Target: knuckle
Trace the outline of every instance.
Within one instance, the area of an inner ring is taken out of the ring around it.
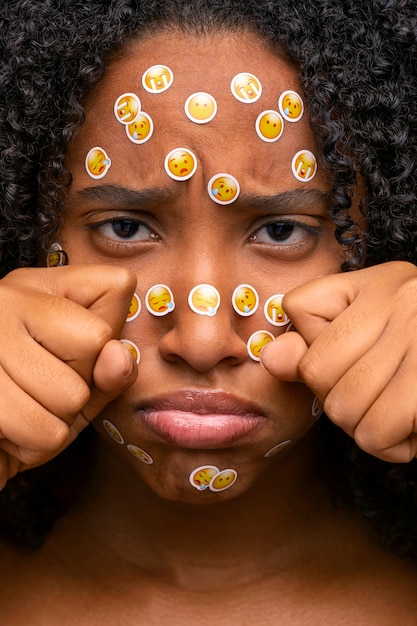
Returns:
[[[300,360],[298,367],[298,371],[301,378],[310,389],[317,392],[317,383],[322,379],[321,372],[321,367],[317,360],[312,358],[309,352]]]
[[[337,393],[330,392],[323,403],[323,407],[326,415],[338,426],[350,434],[353,430],[352,425],[353,418],[347,411],[345,402],[341,401]]]

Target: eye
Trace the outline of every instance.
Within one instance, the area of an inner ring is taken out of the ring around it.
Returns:
[[[150,240],[156,237],[155,233],[145,224],[139,221],[125,218],[120,219],[114,219],[101,223],[96,226],[97,230],[104,236],[115,241],[131,241],[133,242]]]
[[[317,233],[318,230],[306,225],[302,225],[296,222],[288,221],[277,221],[265,225],[260,228],[250,236],[249,241],[251,242],[271,244],[291,245],[298,244],[312,234],[312,232]]]

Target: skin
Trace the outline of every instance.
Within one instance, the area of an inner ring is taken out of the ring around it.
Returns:
[[[307,114],[274,144],[263,143],[255,133],[256,112],[219,87],[218,75],[232,76],[240,72],[243,53],[263,86],[264,109],[286,88],[300,92],[296,71],[252,37],[212,36],[203,40],[188,35],[186,59],[180,54],[185,36],[163,34],[132,45],[129,54],[115,62],[87,102],[87,120],[70,150],[67,164],[73,175],[60,240],[69,256],[71,267],[18,272],[4,280],[5,311],[24,311],[36,301],[25,341],[15,329],[23,350],[33,336],[32,354],[59,380],[72,381],[73,391],[48,397],[48,384],[40,387],[30,360],[33,379],[9,357],[9,373],[26,394],[4,394],[19,403],[17,414],[36,414],[36,428],[17,420],[2,423],[3,475],[50,458],[92,418],[101,440],[92,478],[79,505],[61,520],[42,549],[33,555],[20,555],[5,546],[0,614],[5,625],[19,624],[29,610],[41,623],[80,624],[144,623],[255,624],[333,623],[388,624],[388,614],[407,625],[415,620],[415,574],[380,548],[365,522],[332,507],[331,480],[310,410],[315,392],[331,407],[338,404],[332,383],[345,398],[357,374],[355,358],[364,359],[359,340],[339,349],[348,324],[344,310],[369,311],[373,295],[409,294],[416,275],[406,263],[382,273],[373,270],[350,277],[337,276],[343,257],[323,200],[330,186],[322,172],[305,184],[292,177],[289,156],[301,148],[317,152]],[[228,446],[207,450],[171,444],[158,436],[135,417],[137,404],[160,393],[161,380],[166,393],[192,389],[227,390],[245,402],[255,398],[265,418],[260,427]],[[136,87],[125,79],[161,61],[171,66],[177,81],[157,104],[143,91],[143,106],[154,117],[155,133],[138,154],[111,111],[117,96]],[[287,311],[299,331],[285,334],[282,328],[269,327],[279,339],[265,349],[264,368],[247,357],[246,341],[253,332],[266,325],[261,306],[251,318],[237,317],[230,302],[234,287],[245,282],[255,286],[263,303],[270,294],[289,292]],[[150,285],[167,283],[175,295],[176,311],[160,320],[143,311],[133,323],[123,326],[134,289],[143,298]],[[219,106],[215,131],[209,124],[196,128],[180,108],[188,94],[203,89],[215,96]],[[198,466],[209,465],[238,471],[237,482],[225,491],[197,490],[190,485],[189,476]],[[200,162],[195,175],[185,183],[171,180],[162,167],[166,153],[176,146],[189,146]],[[231,172],[241,183],[240,199],[226,207],[215,204],[207,194],[207,182],[216,172]],[[221,306],[214,317],[196,315],[187,304],[188,292],[200,282],[214,285],[222,295]],[[112,166],[103,182],[90,179],[83,166],[88,147],[103,144],[107,139],[112,147]],[[149,467],[108,436],[101,419],[108,418],[130,443],[144,449],[155,461]],[[353,416],[344,414],[344,426],[355,431],[375,399],[358,392]],[[114,220],[139,219],[146,223],[133,238],[118,240]],[[299,223],[284,241],[271,240],[264,225],[289,220]],[[138,379],[130,354],[115,337],[131,338],[140,348],[142,356]],[[291,202],[257,205],[248,195],[268,197],[290,192]],[[139,208],[137,193],[152,186],[162,198]],[[91,193],[103,184],[129,189],[124,195]],[[293,441],[268,460],[263,455],[281,441]],[[390,304],[377,325],[385,327]],[[221,74],[211,59],[223,58]],[[404,439],[410,434],[403,412]],[[337,369],[328,355],[336,353]],[[416,363],[412,351],[407,362]]]

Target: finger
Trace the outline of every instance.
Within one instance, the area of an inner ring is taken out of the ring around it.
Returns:
[[[298,370],[299,363],[303,356],[307,353],[308,347],[302,336],[296,332],[289,332],[279,336],[262,350],[261,355],[261,362],[268,372],[280,380],[290,382],[302,382]]]

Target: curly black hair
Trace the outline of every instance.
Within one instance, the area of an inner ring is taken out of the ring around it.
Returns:
[[[3,0],[0,10],[0,174],[1,196],[0,231],[0,277],[17,267],[37,265],[40,253],[59,227],[62,211],[62,196],[72,177],[63,164],[69,143],[84,120],[83,101],[105,71],[107,64],[130,39],[148,35],[154,28],[205,33],[224,31],[251,31],[296,64],[319,147],[322,167],[328,172],[332,188],[329,210],[335,223],[337,240],[350,252],[345,270],[397,259],[417,262],[417,178],[414,171],[417,151],[417,0],[215,0]],[[327,448],[338,450],[331,462],[337,479],[337,499],[372,520],[381,531],[387,543],[406,556],[417,560],[417,494],[415,462],[403,466],[384,463],[359,450],[352,440],[323,419]],[[12,479],[0,496],[0,527],[29,545],[37,545],[63,505],[59,493],[59,477],[71,467],[67,456],[77,454],[78,441],[56,461]],[[349,214],[359,175],[365,186],[359,205],[367,223],[365,232],[354,223]]]

